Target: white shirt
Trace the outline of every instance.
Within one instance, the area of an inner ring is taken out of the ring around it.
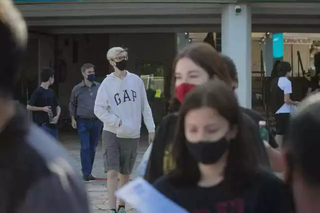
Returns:
[[[284,95],[293,93],[292,92],[292,84],[290,80],[286,77],[280,77],[278,81],[278,86],[282,91],[283,89]],[[291,113],[294,108],[294,106],[284,103],[275,114]]]
[[[155,132],[155,126],[151,109],[148,102],[144,84],[141,78],[135,74],[125,71],[128,73],[123,80],[117,77],[112,73],[106,77],[100,86],[96,98],[94,110],[95,115],[104,123],[104,130],[117,134],[117,137],[122,138],[140,138],[141,120],[143,114],[144,121],[149,132]],[[119,128],[120,120],[122,124]]]

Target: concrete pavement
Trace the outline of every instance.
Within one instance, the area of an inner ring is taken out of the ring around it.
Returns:
[[[93,213],[102,213],[108,211],[108,206],[107,202],[108,198],[107,193],[107,184],[106,175],[104,172],[103,159],[101,147],[101,142],[100,140],[98,146],[94,164],[93,175],[97,178],[103,179],[101,180],[91,181],[86,183],[88,193],[91,205],[92,205]],[[75,159],[74,165],[79,172],[81,172],[80,151],[80,144],[76,134],[72,135],[61,135],[60,140],[64,146],[68,151],[74,160]],[[140,162],[143,155],[148,146],[147,137],[142,137],[139,146],[137,159],[134,167],[134,171]],[[131,207],[127,205],[126,208],[128,213],[134,213],[134,211]],[[136,177],[133,173],[132,178]]]

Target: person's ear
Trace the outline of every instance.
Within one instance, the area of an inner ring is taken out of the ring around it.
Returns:
[[[111,59],[109,62],[112,67],[115,67],[116,65],[117,64],[113,61]]]
[[[208,80],[212,80],[216,79],[221,80],[219,76],[215,74],[214,73],[210,79],[210,75]]]
[[[238,126],[237,125],[233,125],[229,131],[226,137],[231,140],[231,139],[235,139],[238,132]]]

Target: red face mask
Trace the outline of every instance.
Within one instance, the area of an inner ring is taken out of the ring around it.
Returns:
[[[185,97],[190,90],[196,86],[197,85],[185,83],[183,83],[177,87],[176,88],[176,96],[180,102],[181,103],[182,103]]]

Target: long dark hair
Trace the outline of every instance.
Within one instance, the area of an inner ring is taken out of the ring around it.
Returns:
[[[191,60],[196,64],[205,70],[208,74],[210,79],[216,77],[223,81],[227,84],[231,86],[232,85],[232,81],[227,69],[226,65],[222,59],[220,54],[208,43],[204,43],[198,42],[200,43],[194,43],[189,45],[180,51],[177,55],[174,61],[173,66],[173,72],[175,69],[177,64],[180,59],[187,58]],[[173,97],[170,108],[174,110],[179,111],[180,105],[176,98],[177,97]],[[175,76],[173,76],[172,83],[176,82],[175,81]]]
[[[173,155],[176,165],[176,167],[169,176],[175,186],[196,186],[200,179],[200,173],[197,162],[194,159],[189,152],[186,146],[186,141],[184,124],[186,115],[190,110],[197,109],[204,107],[208,107],[216,110],[229,122],[230,126],[236,126],[238,129],[235,140],[231,142],[227,159],[227,164],[224,173],[224,179],[230,187],[235,187],[239,186],[258,170],[259,167],[253,146],[254,142],[249,135],[251,133],[245,130],[245,125],[238,102],[231,87],[219,80],[215,79],[197,87],[188,94],[179,111],[179,115],[177,123],[176,132],[173,149]]]
[[[281,62],[280,62],[279,77],[287,76],[285,75],[292,70],[292,68],[289,62],[283,61]]]
[[[233,79],[231,80],[238,83],[238,75],[236,66],[234,62],[229,56],[223,55],[221,54],[222,59],[226,66],[231,79]]]
[[[280,60],[276,60],[276,62],[274,64],[273,68],[271,72],[271,79],[277,78],[279,75],[280,67],[279,66],[281,61]]]

